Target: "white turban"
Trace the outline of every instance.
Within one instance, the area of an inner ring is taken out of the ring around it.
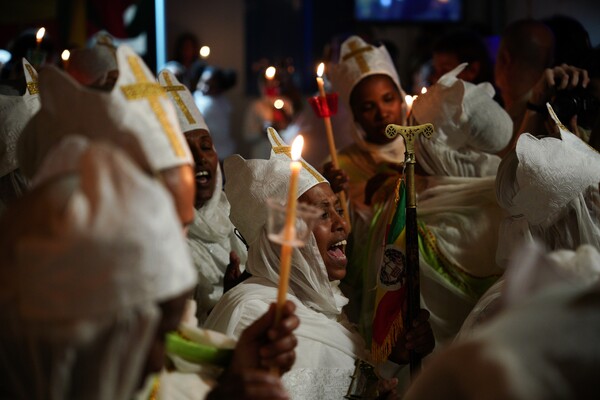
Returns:
[[[108,144],[90,144],[83,138],[68,137],[50,153],[44,165],[51,179],[25,195],[1,221],[0,253],[3,263],[0,270],[0,318],[2,322],[0,359],[5,381],[10,383],[11,396],[23,398],[46,398],[129,399],[137,385],[160,314],[157,304],[181,295],[194,287],[196,279],[180,224],[171,197],[160,183],[148,177],[119,149]]]
[[[419,140],[419,162],[430,174],[435,175],[474,177],[494,175],[501,160],[495,154],[507,146],[512,136],[512,119],[493,98],[495,92],[493,86],[487,82],[476,85],[457,78],[458,74],[466,67],[468,63],[463,63],[443,76],[423,94],[419,95],[413,105],[412,112],[418,124],[430,123],[434,124],[435,134],[430,140]]]
[[[270,160],[257,159],[245,160],[237,154],[226,158],[224,165],[224,171],[226,179],[225,190],[231,206],[230,219],[243,236],[250,247],[257,238],[267,220],[267,212],[266,199],[271,198],[283,201],[287,198],[291,173],[290,166],[290,148],[273,128],[268,128],[267,133],[272,147]],[[323,182],[328,182],[311,166],[302,159],[302,168],[299,175],[298,184],[298,197],[317,184]]]
[[[110,93],[86,88],[58,69],[50,66],[41,71],[39,84],[42,107],[38,114],[31,120],[24,130],[18,145],[18,157],[24,174],[29,177],[35,174],[48,151],[66,135],[77,134],[93,139],[102,138],[117,144],[121,148],[125,149],[138,164],[155,172],[172,167],[193,163],[192,157],[177,120],[176,112],[166,94],[142,60],[129,47],[121,46],[117,49],[117,61],[119,69],[119,77],[115,86]]]
[[[376,47],[366,43],[363,39],[358,36],[352,36],[342,43],[338,63],[332,65],[330,76],[333,87],[338,91],[341,99],[346,104],[350,104],[350,97],[354,88],[360,81],[369,76],[379,74],[389,76],[397,86],[399,91],[404,95],[396,69],[392,59],[384,45]]]
[[[94,36],[94,43],[92,47],[71,50],[69,59],[65,69],[72,76],[80,83],[85,86],[97,85],[101,86],[106,83],[109,73],[118,70],[116,54],[117,50],[112,38],[107,32],[100,32]]]
[[[160,72],[158,78],[159,82],[166,92],[173,103],[176,110],[179,123],[183,132],[187,132],[198,129],[203,129],[209,131],[208,127],[201,112],[196,105],[193,97],[188,88],[179,82],[173,73],[166,69]]]
[[[333,88],[338,91],[340,98],[350,107],[350,100],[351,94],[356,85],[368,76],[377,75],[384,75],[390,77],[397,87],[403,102],[405,94],[401,86],[399,77],[392,59],[384,45],[377,47],[368,44],[361,38],[357,36],[352,36],[342,43],[338,63],[332,65],[330,76]],[[400,135],[390,143],[384,145],[368,143],[365,139],[365,132],[359,124],[355,123],[355,128],[352,132],[356,144],[364,151],[370,153],[376,162],[387,162],[398,163],[403,161],[405,149],[404,142]]]
[[[32,116],[39,110],[40,104],[37,86],[37,73],[27,61],[22,59],[25,76],[27,89],[22,96],[18,96],[0,95],[0,177],[4,176],[18,168],[17,155],[16,149],[18,140],[23,129]]]
[[[540,239],[550,250],[562,248],[573,249],[582,244],[590,244],[600,249],[600,196],[598,187],[600,180],[600,154],[594,150],[565,128],[548,104],[548,109],[559,130],[559,137],[546,137],[538,138],[528,133],[522,134],[517,142],[516,149],[503,160],[496,179],[496,193],[499,204],[511,214],[502,224],[497,259],[498,263],[505,263],[504,257],[509,256],[522,240],[531,240],[532,235]]]

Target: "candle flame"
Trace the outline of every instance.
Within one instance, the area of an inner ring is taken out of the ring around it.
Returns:
[[[322,62],[318,65],[317,72],[318,77],[322,77],[323,75],[325,66],[323,62]]]
[[[266,69],[265,73],[265,77],[269,80],[273,79],[276,73],[276,68],[272,66],[270,66]]]
[[[424,86],[421,90],[421,94],[423,94],[427,93],[427,88],[425,87]]]
[[[211,50],[209,46],[202,46],[199,51],[199,54],[201,58],[206,59],[210,54]]]
[[[70,51],[67,49],[65,49],[61,54],[61,59],[64,61],[68,61],[70,57]]]
[[[36,42],[39,43],[41,42],[45,34],[45,29],[46,28],[42,27],[37,31],[36,36]]]
[[[297,161],[301,156],[304,140],[302,135],[298,135],[294,140],[292,144],[291,153],[291,157],[293,161]]]
[[[410,95],[406,95],[405,98],[405,103],[407,104],[408,108],[411,108],[414,100],[414,97]]]
[[[273,104],[275,108],[279,110],[283,108],[285,103],[284,102],[282,99],[276,99]]]

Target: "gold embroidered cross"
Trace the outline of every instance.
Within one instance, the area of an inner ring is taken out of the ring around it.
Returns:
[[[161,97],[166,98],[167,94],[159,84],[148,79],[141,66],[138,60],[135,56],[128,56],[127,60],[137,82],[134,84],[120,86],[126,99],[131,100],[148,100],[152,110],[166,134],[176,155],[181,158],[185,158],[186,154],[178,138],[174,127],[168,120],[165,111],[162,107],[159,100]]]
[[[269,135],[276,144],[276,146],[272,148],[275,154],[284,154],[288,156],[291,161],[291,147],[280,141],[278,136],[276,132],[273,128],[269,127],[267,130]],[[300,159],[300,164],[301,162],[303,168],[307,170],[319,183],[324,182],[324,178],[316,171],[315,171],[313,167],[308,164],[302,159]]]
[[[38,76],[36,72],[30,64],[26,63],[25,62],[25,67],[27,70],[31,79],[31,81],[30,82],[28,78],[27,80],[27,89],[30,95],[38,94],[39,92],[38,80]]]
[[[163,71],[162,75],[166,82],[168,86],[163,86],[164,90],[171,93],[170,94],[175,102],[186,118],[189,124],[193,124],[196,122],[190,112],[188,108],[178,92],[187,90],[183,85],[173,85],[171,78],[168,72]]]
[[[352,40],[349,45],[351,52],[347,54],[343,57],[343,62],[351,58],[355,58],[355,60],[359,67],[361,73],[365,73],[369,71],[369,67],[362,53],[373,50],[373,46],[358,47],[358,41]]]

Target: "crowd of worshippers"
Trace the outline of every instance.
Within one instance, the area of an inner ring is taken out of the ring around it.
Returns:
[[[73,50],[67,68],[32,64],[24,58],[13,62],[10,78],[0,85],[0,373],[0,399],[464,399],[600,399],[595,379],[600,360],[600,155],[597,150],[600,127],[600,81],[598,52],[590,48],[584,66],[560,58],[557,33],[541,21],[523,20],[510,24],[502,35],[493,82],[478,78],[481,62],[452,53],[452,46],[437,46],[447,62],[433,84],[408,109],[403,88],[388,49],[351,34],[341,45],[337,58],[328,62],[326,80],[347,112],[350,144],[320,163],[307,163],[312,148],[305,147],[294,200],[314,211],[312,224],[298,220],[295,228],[309,230],[302,246],[292,246],[287,300],[280,301],[282,244],[271,236],[271,204],[288,200],[292,175],[290,146],[273,127],[265,131],[271,154],[266,158],[246,159],[237,154],[225,158],[222,168],[210,132],[191,92],[167,69],[155,75],[132,49],[103,38],[89,47]],[[408,314],[408,234],[417,235],[420,304]],[[411,127],[432,123],[431,137],[417,136],[409,149],[403,137],[385,135],[389,124]],[[416,225],[404,224],[405,190],[417,194]],[[408,178],[406,163],[416,160],[413,177]]]

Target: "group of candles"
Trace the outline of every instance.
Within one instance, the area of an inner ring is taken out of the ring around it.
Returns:
[[[301,168],[301,164],[298,160],[300,159],[304,140],[302,136],[297,136],[292,145],[291,158],[292,160],[290,166],[291,171],[284,231],[284,243],[282,247],[280,262],[280,281],[278,295],[278,310],[283,306],[287,293],[291,263],[292,246],[290,244],[295,239],[295,223],[297,199],[296,200],[297,181]],[[329,117],[329,112],[328,110],[321,116],[324,120],[328,139],[331,158],[334,168],[338,168],[337,157],[337,152],[333,138],[331,123]],[[325,86],[323,78],[324,68],[324,64],[320,63],[317,69],[317,83],[321,105],[327,107]],[[412,109],[413,102],[417,99],[418,95],[406,95],[405,100],[407,111],[407,121],[410,116]],[[345,217],[349,224],[349,218],[345,193],[341,191],[340,196],[340,200],[344,209]],[[276,71],[272,66],[266,69],[265,75],[268,80],[273,79]],[[423,87],[420,94],[426,94],[427,88]],[[283,101],[278,99],[274,102],[281,101],[281,107],[283,107]]]

